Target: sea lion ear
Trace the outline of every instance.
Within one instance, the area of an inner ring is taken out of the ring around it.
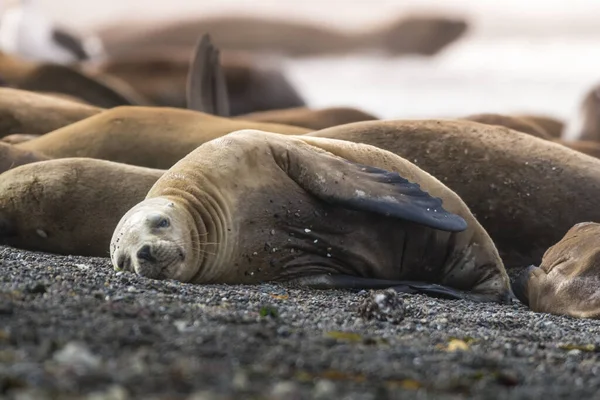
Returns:
[[[223,70],[220,64],[220,51],[212,44],[209,34],[203,34],[197,44],[195,50],[194,55],[190,64],[187,81],[187,108],[193,110],[224,117],[230,116],[230,112],[226,81],[224,75]]]
[[[147,103],[143,98],[124,82],[116,78],[92,76],[74,67],[55,64],[43,64],[36,68],[34,72],[18,85],[18,89],[42,92],[51,92],[67,94],[83,100],[88,103],[103,108],[110,108],[127,105],[142,105]]]
[[[442,206],[442,200],[432,196],[422,190],[418,184],[410,182],[397,173],[356,163],[325,153],[321,153],[316,157],[295,161],[290,157],[288,173],[303,189],[325,202],[353,210],[370,212],[384,216],[402,219],[443,231],[456,232],[464,231],[467,227],[466,221],[460,216],[447,211]]]
[[[528,267],[517,276],[512,284],[512,290],[514,294],[524,305],[529,306],[529,284],[532,274],[532,272],[538,268],[538,267],[531,265]]]

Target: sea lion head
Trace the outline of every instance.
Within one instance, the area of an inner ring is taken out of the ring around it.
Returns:
[[[188,222],[192,218],[185,208],[174,199],[161,197],[147,199],[130,209],[121,219],[113,235],[110,246],[111,260],[115,270],[120,271],[125,270],[152,279],[174,279],[184,282],[188,282],[196,275],[197,269],[192,266],[198,265],[193,244],[193,236],[197,236],[197,229]]]

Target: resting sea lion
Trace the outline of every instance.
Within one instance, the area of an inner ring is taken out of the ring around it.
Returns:
[[[590,90],[586,94],[580,106],[579,113],[576,117],[569,121],[561,137],[564,141],[584,140],[600,142],[600,85],[596,85]]]
[[[83,158],[73,158],[38,162],[15,168],[0,175],[0,239],[3,243],[19,248],[70,255],[93,256],[107,256],[111,236],[121,216],[129,209],[143,199],[150,188],[165,171],[138,167],[99,160]]]
[[[209,35],[203,35],[196,48],[189,75],[187,92],[188,100],[188,108],[194,110],[225,117],[229,116],[230,102],[227,94],[227,83],[223,73],[223,69],[220,63],[220,56],[219,51],[212,43]],[[378,119],[373,116],[356,109],[346,107],[328,108],[315,111],[305,107],[290,108],[258,112],[242,115],[235,118],[248,121],[267,122],[304,127],[310,129],[321,129],[346,123]]]
[[[546,251],[539,267],[531,266],[519,276],[514,285],[515,293],[522,302],[530,307],[533,311],[572,316],[580,318],[600,318],[599,278],[600,274],[600,247],[598,243],[600,235],[600,223],[583,222],[572,227],[559,242]]]
[[[552,138],[545,130],[534,122],[514,116],[490,113],[485,113],[481,114],[477,114],[468,116],[463,119],[490,125],[504,126],[510,129],[522,132],[527,133],[533,136],[549,140]]]
[[[22,149],[39,152],[51,158],[86,157],[101,159],[153,168],[166,169],[200,145],[210,140],[240,129],[263,129],[285,134],[303,134],[311,131],[304,128],[273,124],[227,119],[187,110],[179,109],[129,106],[124,106],[111,109],[15,146]]]
[[[23,60],[0,52],[0,74],[7,82],[9,86],[19,89],[41,92],[54,92],[73,96],[95,106],[108,108],[123,105],[143,105],[148,103],[124,82],[113,77],[103,76],[97,76],[93,77],[85,73],[79,67],[44,63],[39,63]]]
[[[440,16],[414,16],[405,17],[371,31],[352,33],[342,32],[311,24],[291,21],[281,21],[248,16],[214,17],[168,22],[159,27],[154,21],[149,25],[145,24],[135,27],[129,22],[115,24],[107,26],[98,32],[107,54],[111,56],[130,54],[150,48],[161,51],[176,49],[190,51],[195,45],[199,33],[210,33],[219,48],[230,51],[265,52],[297,57],[308,56],[346,54],[345,53],[378,51],[394,56],[412,54],[434,55],[463,35],[468,27],[464,20]],[[123,30],[122,25],[128,26]]]
[[[60,99],[53,96],[36,93],[28,91],[9,88],[0,88],[0,138],[16,133],[43,134],[57,129],[101,112],[101,108],[89,106],[67,100]]]
[[[322,130],[307,135],[345,140],[373,145],[404,157],[437,178],[460,196],[493,239],[509,272],[534,264],[538,265],[545,250],[560,239],[574,224],[584,221],[600,221],[600,209],[596,206],[600,193],[600,161],[561,145],[502,127],[486,125],[469,121],[418,120],[361,122]]]
[[[346,142],[249,130],[242,130],[206,143],[187,155],[164,174],[149,191],[146,199],[127,212],[118,224],[111,242],[111,258],[115,269],[125,269],[153,279],[175,279],[183,282],[204,283],[257,283],[263,281],[288,281],[318,287],[375,287],[401,285],[427,293],[484,301],[501,301],[510,295],[508,278],[492,241],[459,197],[434,178],[405,160],[375,147]]]
[[[596,158],[600,158],[600,143],[593,141],[572,141],[556,140],[552,140],[556,143],[558,143],[570,148],[571,149],[578,151]]]
[[[561,137],[564,127],[564,122],[559,119],[544,115],[528,114],[520,114],[515,116],[523,120],[534,123],[539,126],[543,128],[545,132],[555,139],[559,139]]]
[[[10,144],[0,142],[0,174],[10,169],[26,164],[49,159],[48,157],[37,152],[20,149]]]

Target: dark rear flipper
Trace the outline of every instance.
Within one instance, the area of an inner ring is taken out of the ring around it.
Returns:
[[[528,291],[528,285],[530,280],[531,274],[537,267],[533,265],[530,265],[515,278],[511,285],[514,293],[517,298],[525,305],[529,306]]]
[[[229,100],[227,90],[227,86],[223,70],[220,64],[220,51],[212,44],[209,34],[204,34],[200,39],[195,49],[194,55],[189,68],[187,84],[187,108],[193,110],[224,117],[229,117],[230,113]]]
[[[316,289],[353,289],[357,290],[378,289],[384,289],[391,288],[400,293],[421,294],[436,298],[459,300],[469,300],[479,302],[498,302],[502,303],[510,301],[511,296],[510,292],[504,293],[487,294],[461,291],[450,287],[437,284],[417,281],[400,281],[376,279],[364,278],[347,275],[328,275],[324,274],[295,279],[292,283]]]

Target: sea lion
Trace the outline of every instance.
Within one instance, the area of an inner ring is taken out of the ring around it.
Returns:
[[[87,66],[86,70],[93,76],[97,74],[113,76],[126,82],[153,105],[171,107],[186,108],[186,87],[192,54],[192,50],[180,51],[149,52],[142,54],[132,54],[111,58],[97,65]],[[306,101],[279,67],[267,64],[256,57],[226,51],[221,58],[225,79],[227,83],[226,89],[230,104],[230,115],[234,116],[259,111],[306,106]]]
[[[532,121],[514,116],[491,113],[484,113],[480,114],[476,114],[468,116],[463,119],[490,125],[504,126],[510,129],[522,132],[527,133],[533,136],[549,140],[552,138],[544,129]]]
[[[42,135],[36,134],[11,134],[0,139],[1,142],[11,144],[16,144],[21,143],[37,138]]]
[[[597,200],[600,196],[600,160],[591,157],[558,144],[505,128],[468,121],[434,120],[398,120],[354,123],[313,132],[306,135],[345,140],[373,145],[404,157],[437,178],[460,196],[493,239],[510,274],[532,264],[538,265],[545,250],[560,239],[575,223],[586,221],[600,221],[600,210],[597,206]]]
[[[595,86],[586,93],[580,106],[578,115],[568,122],[561,137],[564,141],[584,140],[600,142],[600,84]]]
[[[39,161],[47,160],[50,159],[46,156],[37,152],[20,149],[10,144],[0,142],[0,174],[8,170],[22,165]]]
[[[561,120],[556,118],[545,115],[533,114],[519,114],[515,116],[523,120],[534,123],[539,126],[543,128],[545,132],[555,139],[559,139],[563,132],[565,123]]]
[[[153,185],[145,199],[127,212],[120,221],[111,240],[111,260],[116,270],[127,270],[153,279],[175,279],[183,282],[249,284],[265,281],[285,281],[325,288],[349,288],[403,285],[409,290],[480,301],[502,301],[510,295],[508,278],[492,241],[458,196],[433,177],[401,158],[375,147],[341,141],[285,135],[253,130],[242,130],[205,143],[174,165]]]
[[[19,248],[68,255],[95,256],[107,257],[111,236],[121,216],[129,209],[143,199],[150,188],[165,171],[156,170],[86,158],[65,158],[65,159],[36,162],[15,168],[0,175],[0,242]]]
[[[600,223],[584,222],[572,227],[561,240],[546,251],[539,267],[531,266],[520,275],[513,286],[517,297],[534,311],[583,318],[600,318],[600,300],[598,286],[600,274],[600,247],[597,242],[600,235]]]
[[[401,18],[388,24],[378,24],[377,28],[367,31],[354,33],[337,31],[326,27],[287,20],[268,19],[250,16],[212,17],[199,19],[179,20],[158,25],[154,21],[150,24],[141,24],[136,27],[129,21],[108,25],[97,31],[104,45],[105,50],[109,57],[140,52],[152,47],[155,51],[174,50],[191,51],[197,41],[198,33],[210,33],[213,37],[216,45],[225,51],[266,52],[294,57],[347,54],[353,52],[368,52],[377,51],[393,56],[414,54],[434,55],[463,35],[469,26],[460,18],[430,15],[414,15]]]
[[[593,141],[581,141],[583,140],[575,141],[567,141],[556,139],[552,141],[563,145],[572,149],[583,153],[596,158],[600,158],[600,143]]]
[[[99,113],[103,110],[97,107],[84,105],[79,103],[61,99],[53,96],[36,93],[30,91],[7,88],[0,88],[0,138],[16,133],[39,134],[44,134]]]
[[[183,109],[150,107],[124,106],[110,109],[80,121],[15,146],[22,149],[39,152],[51,158],[86,157],[101,159],[153,168],[166,169],[200,145],[210,140],[240,129],[266,129],[283,134],[303,134],[311,131],[298,127],[238,120],[232,120]]]
[[[144,105],[148,102],[124,82],[115,77],[103,76],[91,76],[85,73],[80,67],[27,61],[0,52],[0,75],[7,81],[9,86],[18,89],[42,92],[55,92],[73,96],[95,106],[108,108],[123,105]]]
[[[195,51],[188,78],[187,97],[188,108],[194,110],[225,117],[230,116],[230,103],[227,93],[227,84],[220,61],[220,52],[213,44],[209,35],[203,35]],[[359,110],[347,107],[339,107],[314,110],[304,107],[291,108],[257,112],[238,116],[235,118],[250,121],[276,123],[303,127],[315,130],[347,123],[377,119],[376,117]]]

